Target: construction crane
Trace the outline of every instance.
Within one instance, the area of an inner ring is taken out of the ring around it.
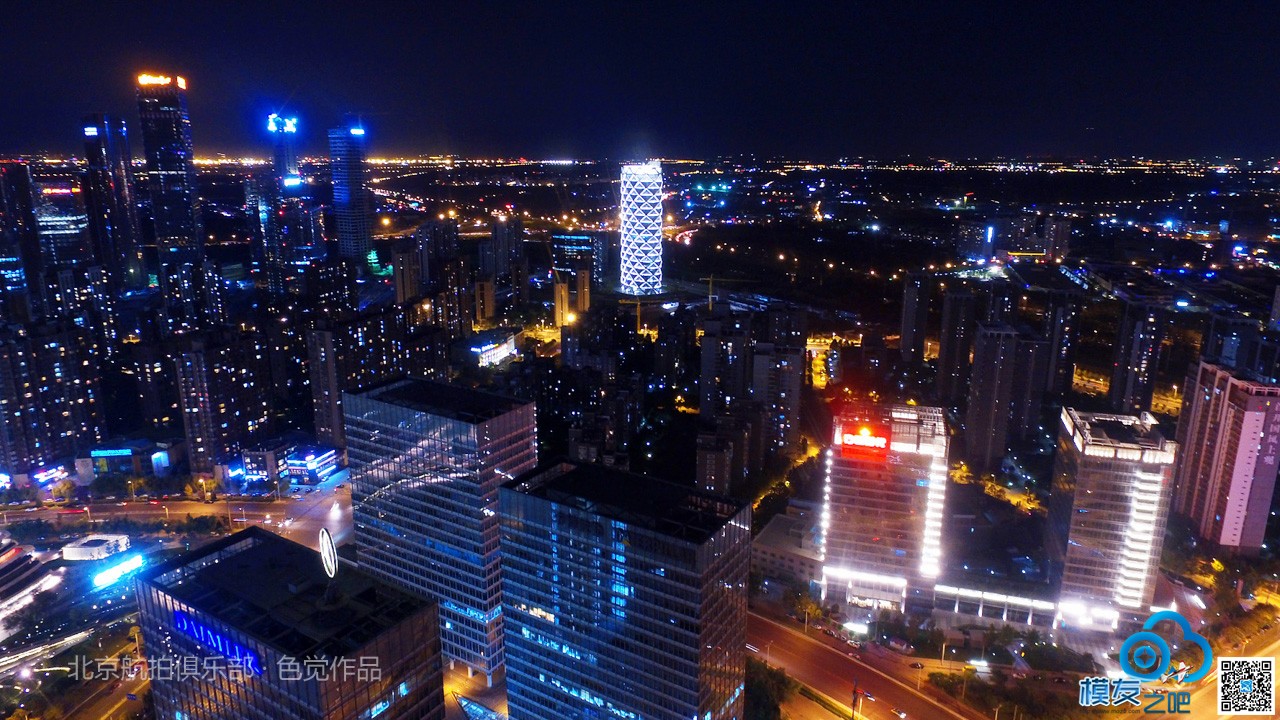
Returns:
[[[713,284],[716,279],[714,275],[698,279],[701,281],[706,281],[708,284],[708,311],[713,310],[714,287]],[[731,279],[719,278],[722,285],[726,283],[732,283],[753,282],[748,279]]]

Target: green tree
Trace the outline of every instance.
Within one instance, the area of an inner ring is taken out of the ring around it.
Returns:
[[[754,658],[747,658],[745,685],[745,720],[781,720],[781,704],[785,702],[797,688],[797,683],[780,669],[770,667],[765,663]]]

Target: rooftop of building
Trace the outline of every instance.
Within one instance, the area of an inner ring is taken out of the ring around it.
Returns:
[[[1143,412],[1140,416],[1082,412],[1071,408],[1064,408],[1063,414],[1069,421],[1068,425],[1080,434],[1083,443],[1087,446],[1107,446],[1121,448],[1146,449],[1163,449],[1168,440],[1159,427],[1158,421],[1151,414]]]
[[[506,396],[450,383],[414,378],[375,386],[361,395],[374,400],[437,416],[446,417],[474,424],[479,424],[513,411],[530,403]]]
[[[594,464],[581,464],[562,461],[539,467],[505,484],[504,488],[622,522],[700,545],[710,539],[747,505],[729,498],[651,477]]]
[[[822,554],[816,543],[821,520],[821,511],[811,503],[800,501],[788,507],[786,513],[775,515],[752,541],[753,547],[765,548],[788,552],[818,562],[822,561]]]
[[[380,635],[432,604],[396,589],[344,564],[339,567],[334,580],[329,581],[318,552],[257,527],[251,527],[143,572],[138,580],[157,587],[181,602],[243,632],[286,655],[298,658],[351,656]],[[331,582],[335,593],[325,599]]]

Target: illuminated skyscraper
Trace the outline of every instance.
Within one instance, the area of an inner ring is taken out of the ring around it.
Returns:
[[[273,139],[273,169],[274,177],[279,181],[287,183],[299,175],[296,153],[297,118],[283,118],[274,113],[268,116],[267,128]]]
[[[1071,626],[1115,629],[1122,615],[1146,615],[1153,598],[1163,537],[1171,499],[1172,479],[1177,443],[1166,439],[1149,413],[1140,416],[1093,414],[1066,408],[1062,411],[1051,498],[1049,554],[1055,570],[1062,573],[1059,612],[1061,622]]]
[[[103,114],[85,116],[83,127],[87,165],[82,184],[84,203],[86,207],[95,263],[105,268],[113,291],[145,288],[148,280],[143,264],[139,223],[135,204],[131,153],[129,148],[126,124],[123,119]]]
[[[671,483],[594,464],[557,463],[522,475],[500,488],[502,588],[507,656],[507,680],[511,717],[526,720],[562,720],[570,718],[613,718],[632,720],[731,720],[743,718],[751,505]]]
[[[246,333],[226,338],[196,338],[186,351],[175,355],[177,383],[191,469],[194,473],[211,473],[217,462],[224,460],[244,442],[267,431],[272,416],[269,407],[269,370],[265,343],[260,336]]]
[[[342,407],[351,474],[355,535],[362,567],[371,575],[439,601],[444,630],[442,637],[445,657],[491,677],[503,664],[498,505],[498,489],[504,482],[536,466],[535,405],[456,385],[411,379],[380,386],[359,394],[344,394]]]
[[[902,608],[911,589],[932,587],[939,574],[942,558],[942,525],[946,490],[949,437],[941,408],[896,405],[865,405],[849,409],[835,419],[833,445],[826,450],[826,486],[821,538],[825,590],[827,602],[855,602],[862,606]]]
[[[928,273],[912,272],[907,275],[904,286],[903,308],[900,337],[900,354],[906,363],[918,363],[924,361],[924,349],[929,311],[932,281]]]
[[[654,295],[662,292],[663,268],[662,225],[663,221],[661,164],[657,161],[647,163],[623,165],[621,175],[621,224],[620,279],[622,292],[631,295]]]
[[[339,255],[350,260],[362,268],[367,266],[367,257],[372,248],[372,204],[366,184],[366,172],[365,163],[366,149],[365,130],[358,122],[329,130],[330,166],[333,184],[334,204]]]
[[[183,77],[143,74],[137,77],[139,109],[155,233],[159,281],[165,304],[165,322],[168,332],[184,332],[198,327],[202,323],[200,300],[203,290],[204,233],[200,212],[191,129],[186,96],[187,83]]]
[[[1188,375],[1178,427],[1178,438],[1181,451],[1175,477],[1175,511],[1191,520],[1198,534],[1218,548],[1255,556],[1262,546],[1276,482],[1280,440],[1280,386],[1248,380],[1238,372],[1202,361]]]

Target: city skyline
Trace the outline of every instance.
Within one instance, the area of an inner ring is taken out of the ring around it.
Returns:
[[[273,112],[301,118],[300,150],[321,155],[323,131],[349,112],[359,112],[388,153],[633,158],[751,153],[808,157],[935,155],[944,156],[1271,156],[1274,148],[1264,128],[1280,101],[1248,77],[1269,62],[1262,10],[1183,7],[1149,15],[1097,4],[1095,12],[1005,4],[929,8],[783,9],[760,3],[732,15],[712,6],[665,5],[606,9],[567,4],[514,9],[443,7],[431,17],[415,17],[407,6],[390,4],[355,10],[284,3],[271,12],[132,6],[101,18],[37,8],[11,8],[10,21],[19,26],[59,28],[56,57],[37,32],[17,37],[5,50],[16,67],[41,67],[40,77],[16,72],[0,82],[6,98],[31,112],[0,118],[0,152],[75,151],[75,119],[88,112],[123,113],[130,99],[118,80],[149,69],[171,68],[192,80],[197,147],[238,156],[265,146],[261,118]],[[657,45],[649,45],[623,28],[652,26]],[[331,35],[339,27],[344,41],[337,46],[307,40]],[[1188,48],[1211,41],[1216,52],[1194,57]],[[494,113],[501,104],[521,108],[519,113]],[[72,93],[48,93],[50,87],[72,87]]]

